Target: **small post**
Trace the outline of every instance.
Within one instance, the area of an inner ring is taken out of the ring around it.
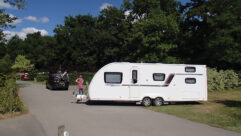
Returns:
[[[62,125],[58,127],[58,136],[64,136],[64,133],[65,127],[66,126]]]
[[[11,87],[10,91],[9,102],[9,109],[10,113],[12,113],[13,107],[13,91]]]

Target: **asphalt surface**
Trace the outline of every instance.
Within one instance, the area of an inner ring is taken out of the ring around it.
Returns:
[[[73,98],[72,93],[75,87],[70,87],[70,91],[59,91],[57,90],[53,91],[45,89],[44,85],[35,84],[28,82],[20,82],[21,87],[20,92],[20,96],[29,110],[29,114],[12,119],[4,120],[0,120],[0,136],[58,136],[57,129],[59,125],[64,125],[70,136],[144,136],[241,136],[241,134],[229,131],[190,121],[173,116],[168,115],[147,110],[134,104],[127,104],[105,103],[88,105],[75,103],[75,99]]]

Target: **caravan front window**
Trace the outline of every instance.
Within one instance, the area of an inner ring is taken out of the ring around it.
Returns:
[[[153,76],[153,80],[156,81],[164,81],[165,79],[165,74],[163,73],[154,73]]]
[[[113,83],[120,84],[122,81],[122,73],[120,72],[105,72],[104,75],[104,79],[105,83]]]

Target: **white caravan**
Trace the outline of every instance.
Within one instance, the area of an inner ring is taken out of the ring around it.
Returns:
[[[92,100],[111,101],[129,101],[142,102],[143,105],[148,106],[152,104],[158,106],[162,105],[165,102],[192,101],[207,101],[207,82],[206,65],[197,65],[175,64],[148,63],[138,63],[118,62],[114,62],[106,65],[99,70],[94,76],[89,86],[88,93],[88,98],[91,102]]]

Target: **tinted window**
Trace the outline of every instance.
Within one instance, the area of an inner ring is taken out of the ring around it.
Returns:
[[[164,81],[165,79],[165,74],[161,73],[154,73],[153,76],[153,80],[156,81]]]
[[[185,67],[185,72],[196,72],[196,68],[194,67]]]
[[[194,78],[185,78],[185,83],[188,84],[195,84],[196,83],[196,79]]]
[[[132,70],[132,81],[133,83],[137,83],[137,70]]]
[[[105,83],[121,83],[122,81],[122,73],[118,72],[105,72],[104,77]]]

